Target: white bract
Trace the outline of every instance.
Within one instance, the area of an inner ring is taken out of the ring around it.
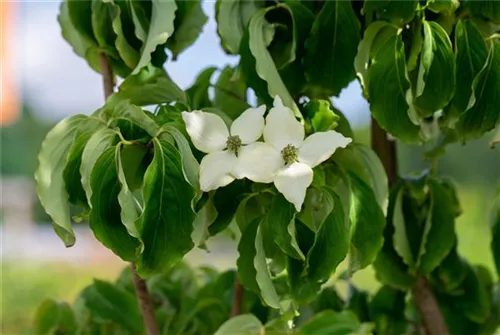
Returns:
[[[266,183],[273,182],[277,189],[289,202],[293,203],[297,211],[301,209],[307,190],[313,179],[313,168],[326,160],[339,148],[345,148],[352,140],[333,130],[315,133],[305,139],[305,133],[303,125],[295,119],[292,111],[284,106],[280,98],[276,96],[274,102],[274,106],[270,111],[267,117],[263,133],[265,143],[258,142],[253,144],[250,150],[240,150],[239,159],[244,171],[244,176],[256,182],[262,182]]]
[[[239,154],[244,151],[247,152],[251,151],[255,143],[262,135],[264,124],[264,114],[267,106],[263,105],[257,108],[250,108],[243,112],[232,124],[229,131],[223,120],[217,115],[197,110],[190,112],[183,112],[182,116],[186,125],[186,129],[195,147],[199,150],[207,154],[202,160],[200,164],[200,187],[202,191],[207,192],[227,185],[237,178],[240,179],[245,177],[244,169],[239,160]]]

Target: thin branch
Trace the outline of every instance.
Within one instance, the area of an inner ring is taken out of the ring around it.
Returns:
[[[425,335],[449,335],[449,331],[436,299],[425,277],[419,275],[412,290],[413,295],[423,323]],[[398,178],[398,171],[396,147],[395,142],[388,139],[387,134],[372,117],[371,128],[371,144],[372,148],[378,155],[385,169],[388,178],[389,186],[392,187],[396,182]]]
[[[235,275],[234,288],[233,300],[231,310],[230,316],[233,317],[238,315],[241,314],[243,299],[244,288],[239,281],[237,275]]]
[[[160,335],[160,333],[155,313],[147,287],[146,282],[137,275],[135,263],[131,263],[131,268],[133,276],[133,280],[135,289],[142,315],[147,335]],[[114,91],[114,77],[111,65],[109,59],[104,53],[99,53],[103,84],[104,96],[106,100]]]

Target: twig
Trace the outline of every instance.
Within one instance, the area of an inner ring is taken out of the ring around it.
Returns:
[[[421,276],[417,279],[412,291],[423,323],[424,329],[426,335],[450,335],[445,321],[435,297],[425,277]],[[371,127],[371,142],[372,148],[378,155],[386,171],[388,179],[389,187],[391,187],[396,183],[398,176],[398,172],[396,146],[394,141],[390,141],[387,137],[387,133],[379,126],[375,119],[372,118]]]
[[[244,288],[239,281],[237,275],[235,275],[234,288],[233,300],[231,310],[230,316],[233,317],[238,315],[241,314],[243,299]]]
[[[134,263],[131,263],[131,268],[133,276],[133,280],[135,289],[142,315],[147,335],[159,335],[160,333],[155,313],[145,281],[138,276],[136,271],[136,267]],[[99,53],[103,84],[104,96],[106,100],[114,91],[114,77],[111,65],[108,58],[104,53]]]

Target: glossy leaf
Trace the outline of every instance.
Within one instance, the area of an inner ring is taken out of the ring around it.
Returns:
[[[137,130],[139,134],[144,131],[151,137],[156,136],[160,130],[160,126],[148,115],[146,111],[135,105],[131,104],[129,100],[125,100],[116,103],[110,111],[108,115],[111,119],[108,126],[113,126],[118,125],[118,127],[123,126],[125,122],[139,127],[139,129],[134,129],[134,133]]]
[[[99,47],[105,54],[114,58],[118,58],[118,53],[114,46],[115,44],[116,36],[115,31],[109,28],[112,26],[112,20],[111,11],[113,10],[113,6],[112,2],[103,2],[105,1],[91,0],[91,11],[92,9],[91,19],[93,34],[98,43]]]
[[[403,42],[401,36],[399,35],[391,38],[381,46],[368,70],[368,89],[370,100],[370,109],[374,118],[376,119],[380,126],[392,135],[405,142],[411,143],[415,143],[419,141],[419,127],[412,123],[408,113],[409,107],[406,100],[406,94],[410,86],[406,74],[405,55]]]
[[[472,83],[472,94],[466,111],[461,115],[457,125],[460,136],[465,140],[479,137],[488,131],[494,129],[500,119],[500,41],[492,39],[489,44],[490,49],[486,63],[474,79]]]
[[[315,20],[311,31],[305,45],[305,53],[304,64],[306,76],[311,85],[316,86],[318,90],[323,90],[328,96],[336,95],[355,78],[354,61],[357,51],[358,44],[360,40],[360,24],[349,1],[326,1]]]
[[[137,74],[142,68],[150,63],[151,59],[151,53],[160,45],[164,44],[172,36],[174,29],[174,20],[177,7],[175,0],[152,0],[152,13],[148,32],[141,51],[141,55],[138,63],[132,74]]]
[[[310,320],[303,324],[298,330],[299,335],[327,334],[336,335],[346,335],[355,333],[356,331],[360,329],[361,325],[355,314],[350,311],[335,312],[331,310],[327,310],[317,314]]]
[[[81,157],[84,149],[91,136],[89,132],[77,135],[69,151],[66,165],[63,172],[64,183],[66,191],[69,197],[69,203],[76,205],[83,206],[84,208],[88,207],[86,195],[82,186],[80,170],[81,164]]]
[[[38,158],[39,165],[35,174],[35,179],[37,183],[37,190],[38,196],[45,210],[53,220],[53,226],[56,233],[68,247],[73,245],[75,241],[75,237],[71,226],[69,206],[69,197],[65,187],[64,176],[64,171],[70,149],[77,133],[84,128],[96,128],[100,125],[99,121],[83,115],[76,115],[65,119],[58,123],[47,135],[42,144]]]
[[[173,61],[177,59],[178,55],[194,43],[201,32],[208,19],[202,9],[201,2],[200,0],[190,1],[184,1],[176,1],[177,9],[175,15],[173,35],[168,39],[166,45],[172,52],[173,56]]]
[[[221,40],[222,46],[227,53],[236,54],[239,52],[240,44],[242,37],[250,19],[255,12],[264,6],[264,3],[260,1],[250,1],[242,0],[232,1],[216,0],[216,9],[217,32]]]
[[[77,329],[77,325],[74,314],[71,308],[67,303],[55,301],[51,299],[47,299],[39,306],[35,314],[34,321],[34,330],[36,334],[45,335],[68,334],[75,334]]]
[[[384,215],[381,208],[377,203],[375,196],[371,188],[355,174],[349,172],[349,176],[351,183],[351,198],[350,219],[351,225],[350,232],[351,242],[349,252],[349,266],[351,273],[364,268],[374,261],[384,242],[383,233],[385,225]]]
[[[286,254],[294,258],[301,260],[305,260],[305,257],[298,245],[296,238],[295,218],[296,212],[292,204],[285,199],[281,194],[275,195],[266,217],[269,225],[269,233],[278,247]]]
[[[416,87],[414,105],[421,116],[425,118],[433,115],[434,112],[440,110],[448,104],[454,95],[455,87],[455,61],[450,40],[445,30],[436,22],[423,21],[424,38],[423,45],[420,56],[420,65]]]
[[[451,15],[460,5],[460,4],[459,0],[428,0],[427,3],[427,8],[432,11],[436,13],[443,13],[449,15]]]
[[[214,335],[258,335],[262,334],[262,330],[263,326],[259,319],[258,319],[252,314],[245,314],[243,315],[239,315],[232,318],[227,321],[218,329]]]
[[[90,184],[92,192],[91,199],[91,209],[89,217],[90,226],[96,238],[105,246],[110,249],[121,258],[126,261],[134,261],[140,251],[140,242],[135,238],[129,234],[125,226],[121,221],[121,208],[118,200],[118,196],[121,188],[118,178],[118,173],[116,167],[116,147],[110,147],[103,152],[96,162],[91,172],[90,180]]]
[[[311,100],[308,104],[304,106],[304,113],[307,119],[309,119],[313,132],[318,132],[331,130],[336,128],[338,124],[340,117],[336,113],[336,109],[332,106],[330,102],[326,100]]]
[[[139,220],[139,225],[142,239],[144,243],[144,250],[138,265],[138,272],[144,275],[150,275],[163,269],[167,269],[179,261],[193,246],[191,235],[193,228],[194,213],[191,208],[191,200],[193,196],[193,190],[184,177],[182,170],[182,159],[178,150],[167,141],[154,139],[154,157],[144,176],[143,196],[145,205],[143,212]]]
[[[173,101],[186,102],[186,95],[172,80],[165,71],[165,70],[153,67],[147,67],[136,73],[138,74],[128,76],[121,84],[118,89],[118,92],[111,97],[117,99],[130,100],[131,104],[142,106],[153,105],[164,103],[168,103]]]
[[[246,95],[247,87],[244,81],[242,80],[240,72],[230,66],[226,66],[221,72],[214,87],[214,106],[225,112],[231,119],[235,119],[244,111],[251,106],[246,102],[247,94]],[[228,3],[228,1],[222,1],[222,3]]]
[[[214,205],[218,213],[217,217],[213,224],[209,228],[210,235],[214,235],[225,229],[232,221],[235,215],[241,200],[244,194],[249,191],[248,186],[243,180],[236,180],[224,188],[219,188],[215,193],[213,197]]]
[[[401,25],[410,21],[414,18],[418,4],[418,0],[411,0],[402,2],[394,0],[370,0],[364,2],[363,11],[364,15],[373,15],[370,12],[376,11],[378,18],[390,21],[396,24]]]
[[[329,193],[326,188],[322,187],[320,188],[310,187],[307,191],[302,211],[297,215],[303,223],[304,222],[312,231],[317,232],[324,221],[327,217],[332,212],[334,205],[333,197]]]

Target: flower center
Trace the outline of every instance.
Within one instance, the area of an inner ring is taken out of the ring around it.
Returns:
[[[290,144],[289,144],[281,150],[281,153],[282,157],[286,164],[291,164],[297,161],[298,157],[298,152],[299,150],[294,146]]]
[[[242,142],[239,136],[235,135],[236,136],[229,136],[227,139],[226,146],[227,144],[227,150],[235,154],[237,154],[240,147],[241,147],[242,143]]]

